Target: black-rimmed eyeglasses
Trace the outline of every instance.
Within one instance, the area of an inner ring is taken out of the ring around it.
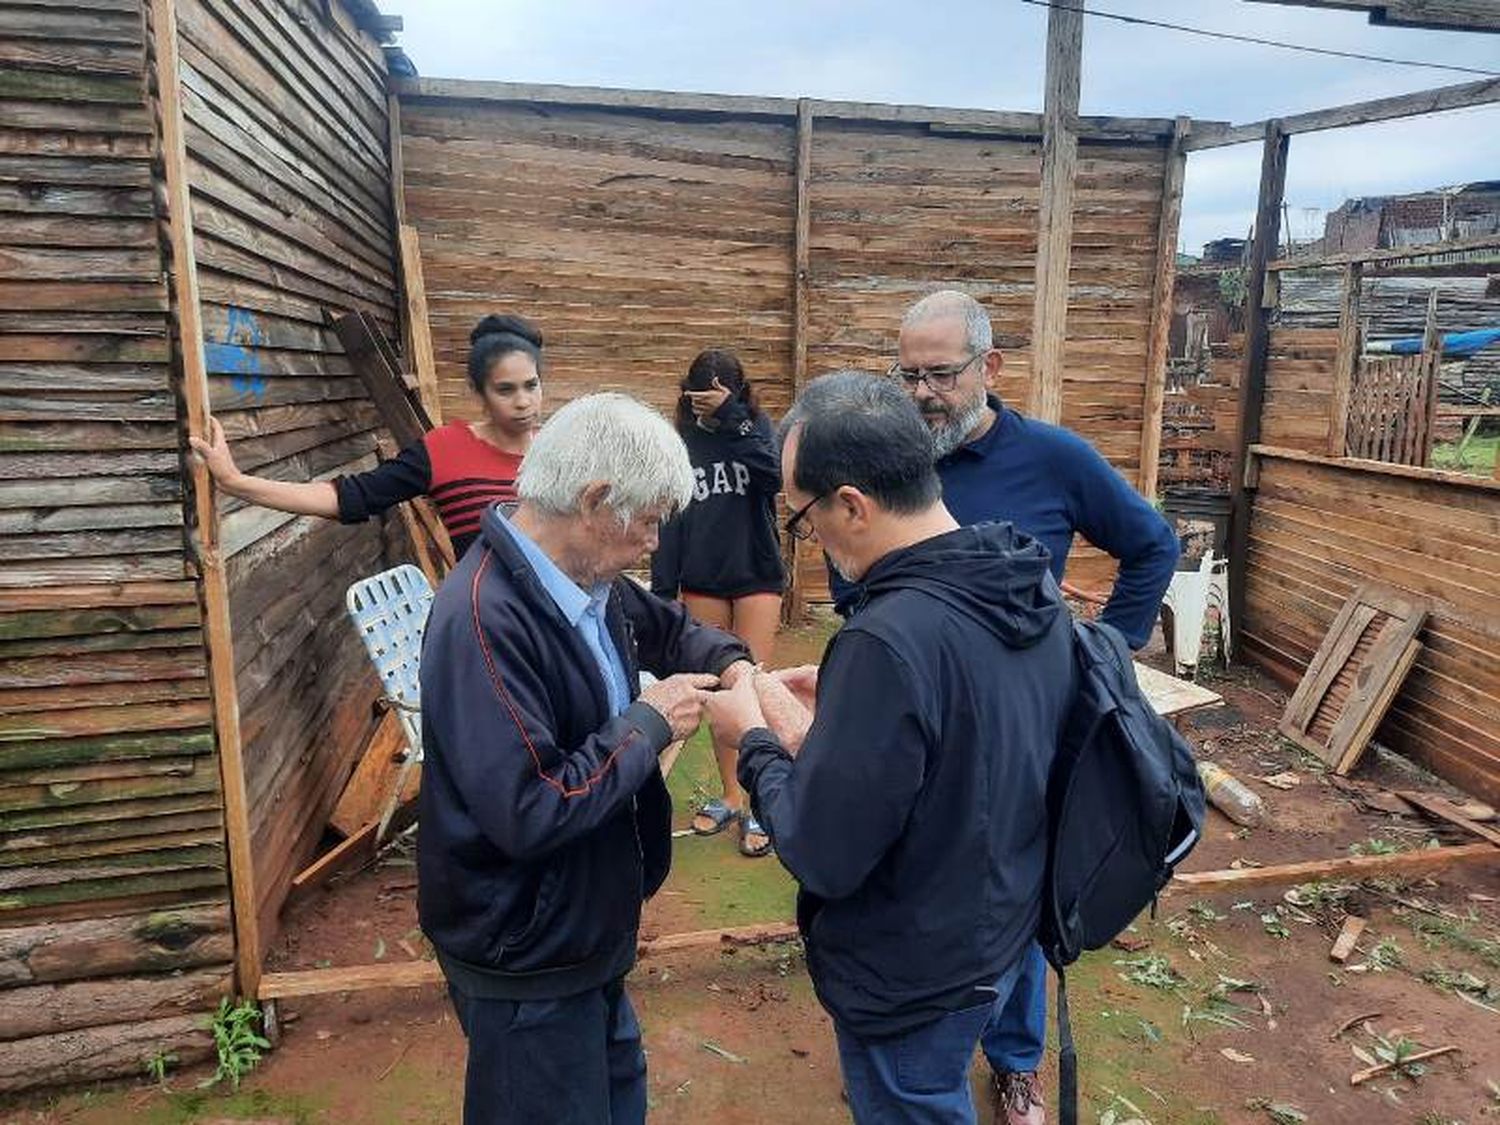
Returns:
[[[978,359],[985,355],[984,350],[973,354],[961,363],[918,368],[905,368],[897,361],[887,371],[889,377],[901,380],[909,390],[914,390],[924,381],[933,392],[946,393],[955,389],[959,377]]]
[[[817,496],[798,509],[789,517],[784,526],[785,533],[797,541],[806,541],[811,537],[815,529],[805,520],[811,508],[825,498],[826,493]]]

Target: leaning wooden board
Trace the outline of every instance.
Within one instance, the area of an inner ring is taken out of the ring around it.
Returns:
[[[1281,733],[1320,758],[1338,774],[1347,774],[1355,765],[1422,648],[1416,638],[1427,618],[1427,604],[1421,599],[1383,586],[1365,585],[1351,595],[1331,625],[1289,703],[1278,727]]]

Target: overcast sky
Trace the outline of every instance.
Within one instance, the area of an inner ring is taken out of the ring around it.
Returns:
[[[923,4],[797,0],[673,3],[655,0],[388,0],[382,7],[405,17],[399,41],[424,76],[853,100],[1008,110],[1040,110],[1042,101],[1046,10],[1015,0],[932,0]],[[1473,80],[1473,75],[1326,57],[1088,18],[1084,30],[1083,113],[1229,120],[1236,123]],[[1407,191],[1500,177],[1500,105],[1411,120],[1300,136],[1292,140],[1287,193],[1292,233],[1299,238],[1321,233],[1322,214],[1348,197]],[[1315,10],[1238,0],[1087,0],[1093,9],[1320,47],[1500,71],[1500,35],[1372,27],[1363,13]],[[1248,144],[1190,155],[1180,244],[1193,254],[1212,237],[1245,236],[1253,218],[1260,145]]]

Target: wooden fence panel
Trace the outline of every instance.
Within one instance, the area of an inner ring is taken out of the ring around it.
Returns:
[[[1259,457],[1259,487],[1251,520],[1245,622],[1238,624],[1247,652],[1285,682],[1296,683],[1344,601],[1362,583],[1379,582],[1430,599],[1430,617],[1420,637],[1423,649],[1375,738],[1490,802],[1500,798],[1500,483],[1417,469],[1391,469],[1267,454]]]

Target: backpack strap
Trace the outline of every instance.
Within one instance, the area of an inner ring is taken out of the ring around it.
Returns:
[[[1064,969],[1054,966],[1057,978],[1056,1009],[1059,1050],[1058,1083],[1058,1099],[1059,1125],[1077,1125],[1078,1080],[1076,1051],[1072,1035]]]

